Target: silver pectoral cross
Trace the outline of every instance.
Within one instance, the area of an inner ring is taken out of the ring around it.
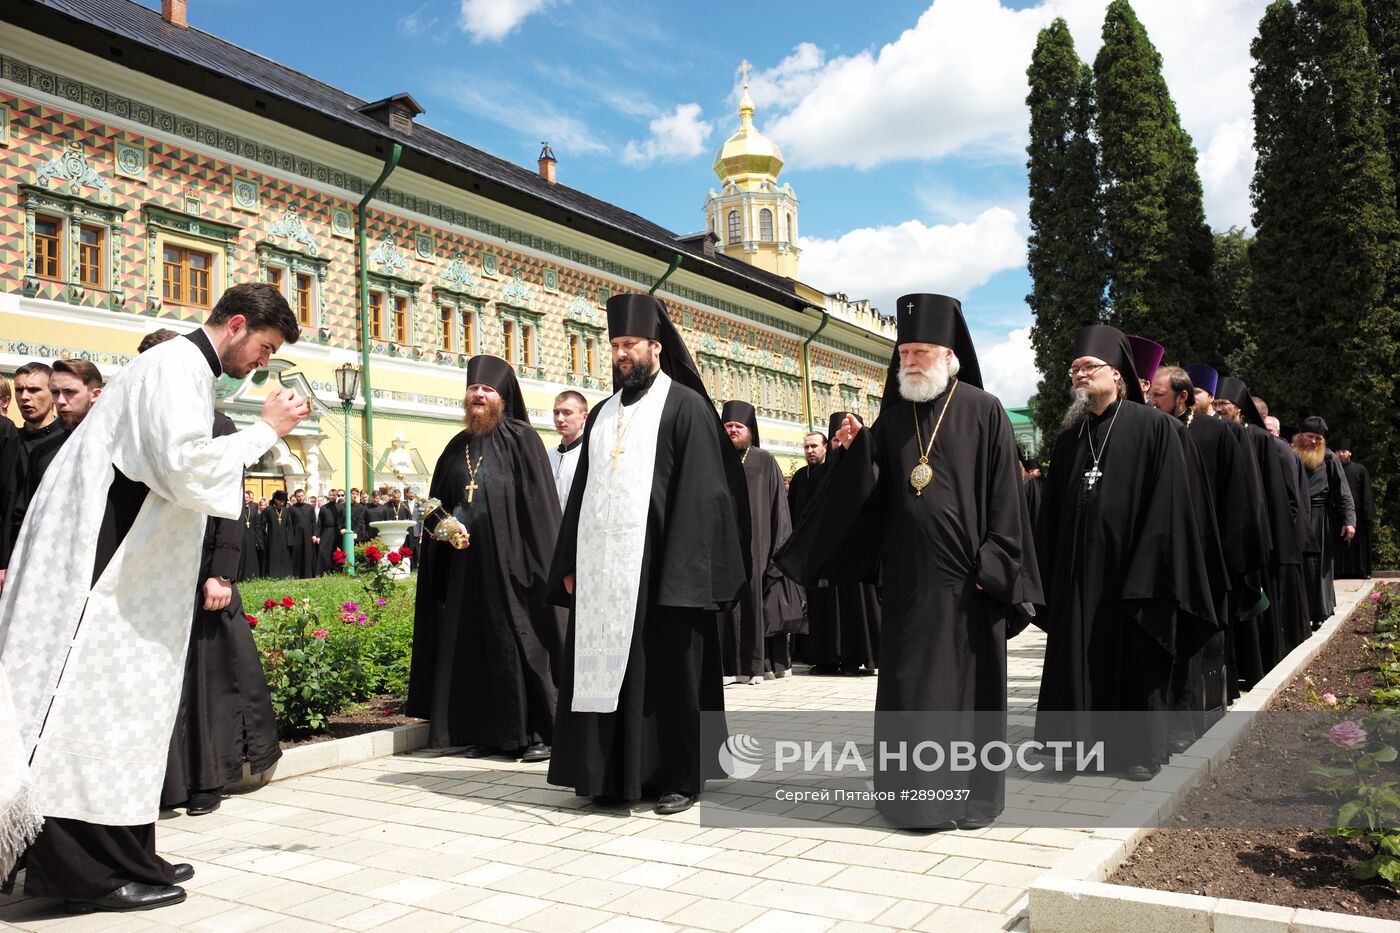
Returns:
[[[1096,464],[1089,470],[1084,473],[1087,483],[1087,488],[1093,488],[1098,480],[1104,474],[1098,468]]]

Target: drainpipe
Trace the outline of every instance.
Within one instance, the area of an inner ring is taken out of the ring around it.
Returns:
[[[811,418],[812,413],[811,392],[811,373],[809,349],[810,345],[830,321],[830,313],[824,309],[814,309],[820,311],[822,318],[817,327],[802,344],[802,355],[804,386],[804,401],[808,417],[808,424],[809,432],[816,430]]]
[[[682,255],[676,254],[672,259],[665,273],[660,278],[659,277],[647,293],[652,296],[658,289],[680,266],[682,262]]]
[[[402,155],[402,145],[394,142],[381,172],[356,207],[357,229],[357,268],[359,288],[359,330],[361,349],[361,382],[363,402],[363,435],[365,442],[365,489],[372,488],[374,463],[373,414],[370,365],[372,338],[369,333],[368,266],[366,251],[366,207],[398,164]]]

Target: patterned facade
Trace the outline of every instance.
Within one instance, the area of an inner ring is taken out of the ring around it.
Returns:
[[[284,352],[280,370],[298,372],[320,400],[319,413],[260,466],[268,478],[318,486],[345,485],[341,414],[332,373],[337,364],[360,361],[360,318],[354,208],[372,181],[335,146],[281,129],[260,138],[253,118],[229,127],[196,96],[135,73],[119,82],[104,63],[85,68],[82,54],[46,55],[50,40],[15,31],[0,41],[0,367],[9,372],[25,360],[75,356],[91,359],[110,375],[129,359],[141,334],[158,326],[193,327],[228,284],[250,280],[275,281],[304,320],[302,341]],[[548,412],[557,391],[575,386],[596,402],[611,387],[604,304],[614,292],[645,290],[656,278],[644,256],[631,261],[616,248],[573,231],[530,222],[481,198],[459,197],[403,172],[393,175],[366,212],[375,449],[356,453],[376,465],[375,481],[383,481],[392,438],[400,438],[414,457],[409,481],[422,483],[459,420],[463,370],[472,352],[506,356],[517,366],[537,428],[552,441]],[[810,373],[804,373],[802,347],[814,327],[791,310],[682,271],[660,288],[716,399],[752,399],[784,460],[794,461],[807,420],[804,377],[811,379],[811,420],[820,424],[836,406],[873,414],[878,407],[890,339],[876,328],[846,345],[828,338],[812,342]],[[263,374],[220,390],[235,418],[252,418],[268,380]],[[358,446],[364,430],[362,412],[350,429]]]

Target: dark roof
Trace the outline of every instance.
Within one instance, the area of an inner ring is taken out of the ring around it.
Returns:
[[[668,230],[640,216],[562,184],[549,184],[534,171],[508,162],[423,125],[416,125],[411,136],[396,133],[376,118],[360,112],[366,101],[200,30],[166,24],[159,12],[132,0],[14,0],[0,4],[0,18],[101,57],[368,154],[383,156],[386,141],[404,146],[401,166],[668,262],[679,252],[685,269],[799,310],[811,306],[797,295],[792,281],[720,254],[705,256],[700,242],[684,242]],[[127,42],[153,54],[132,54]]]

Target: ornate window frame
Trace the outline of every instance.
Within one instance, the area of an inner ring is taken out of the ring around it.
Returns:
[[[517,329],[516,355],[520,357],[524,342],[522,338],[527,327],[531,332],[534,361],[527,361],[522,358],[507,360],[520,376],[542,380],[546,379],[541,340],[543,314],[519,305],[508,304],[497,301],[495,305],[495,315],[497,324],[495,331],[500,335],[501,345],[504,349],[504,324],[508,321],[513,322]]]
[[[161,256],[166,243],[213,254],[215,267],[210,276],[210,308],[231,284],[230,277],[241,228],[147,203],[141,210],[146,229],[147,249],[146,273],[147,283],[147,314],[154,315],[163,309],[162,277],[160,273]]]
[[[605,388],[603,358],[607,345],[605,320],[581,293],[565,310],[563,324],[566,352],[565,378],[566,384],[586,388]],[[569,348],[571,341],[577,335],[586,360],[590,340],[594,345],[594,364],[590,369],[585,362],[585,371],[581,373],[574,372]]]
[[[418,301],[422,283],[417,281],[383,273],[368,272],[368,290],[381,292],[385,298],[381,320],[382,333],[369,335],[373,353],[409,358],[421,356],[421,350],[415,352],[414,339],[418,309]],[[403,344],[396,343],[392,338],[393,300],[399,296],[406,297],[409,316],[407,342]]]
[[[102,306],[118,311],[123,303],[121,290],[116,284],[125,209],[79,195],[61,193],[34,185],[22,184],[18,187],[24,214],[24,241],[25,259],[22,292],[26,297],[34,297],[43,283],[56,281],[37,277],[35,266],[35,219],[38,214],[57,217],[63,222],[60,234],[64,246],[61,264],[62,298],[76,305],[86,293],[103,295]],[[80,229],[84,224],[104,228],[104,257],[105,281],[102,286],[84,285],[80,280],[79,257]]]
[[[299,274],[310,274],[313,278],[312,319],[309,325],[302,325],[302,329],[316,334],[318,340],[323,341],[329,337],[329,328],[326,318],[326,281],[328,277],[329,260],[290,250],[265,240],[256,245],[258,281],[267,281],[267,270],[270,265],[281,266],[285,271],[282,290],[284,296],[294,305],[292,294],[295,287],[295,277]]]
[[[469,293],[435,285],[431,291],[433,301],[436,339],[434,345],[435,361],[465,368],[471,356],[481,352],[482,325],[485,303],[483,299]],[[440,337],[441,320],[437,310],[443,306],[451,307],[454,313],[455,343],[460,349],[450,352],[442,350]],[[475,325],[473,329],[477,346],[469,346],[465,339],[464,326],[466,314],[473,314]]]

